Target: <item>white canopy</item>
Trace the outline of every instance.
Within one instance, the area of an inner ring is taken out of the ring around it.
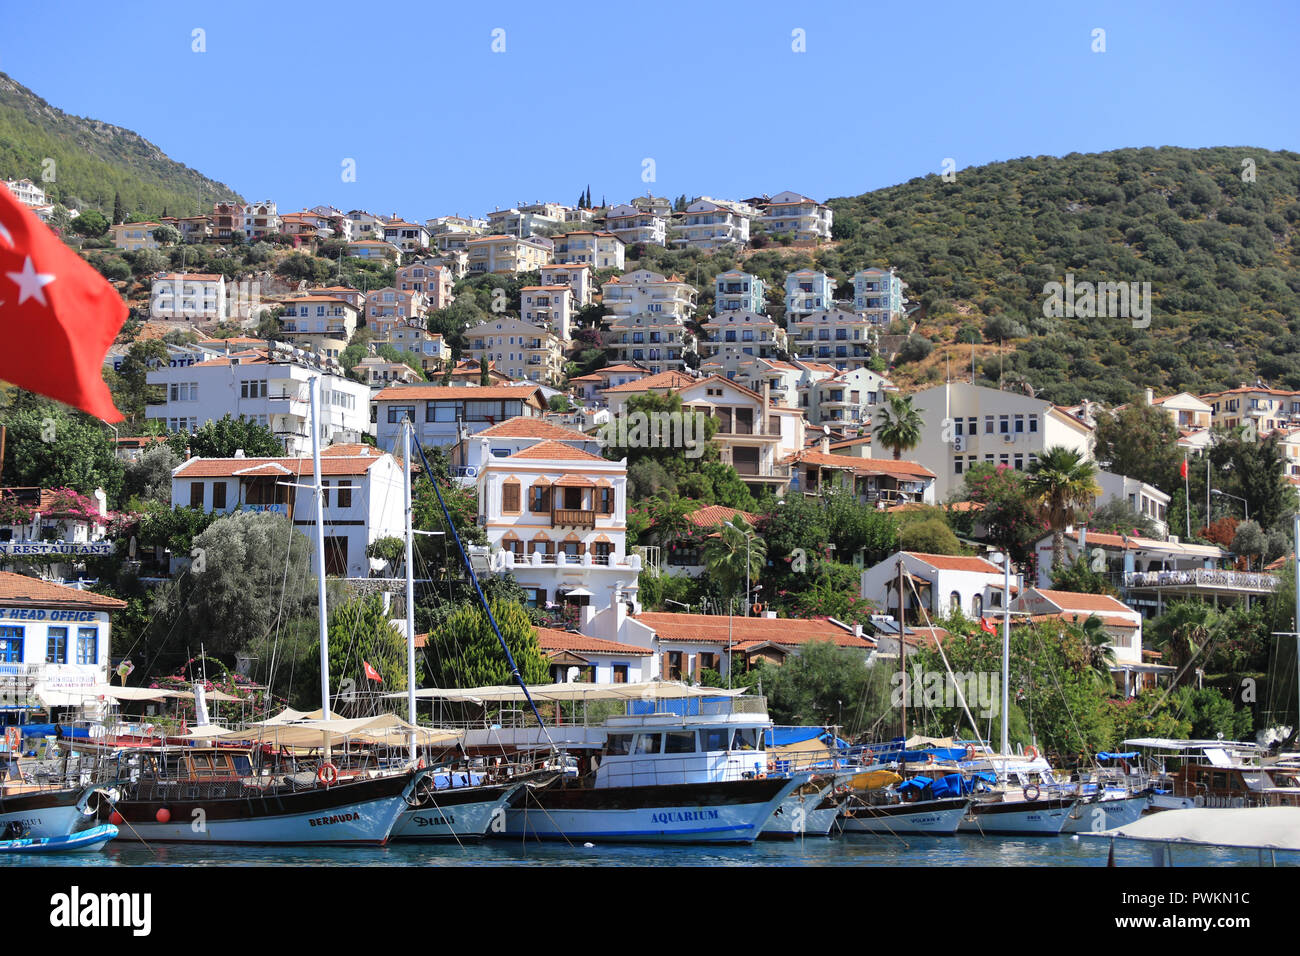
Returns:
[[[1117,838],[1164,843],[1174,843],[1277,850],[1300,851],[1300,807],[1263,807],[1259,808],[1199,808],[1168,810],[1141,817],[1134,823],[1101,832],[1082,834],[1086,836]]]
[[[624,684],[560,683],[530,686],[527,691],[535,701],[652,700],[712,697],[736,697],[745,693],[744,689],[730,689],[693,686],[678,682],[663,681]],[[415,691],[416,698],[477,703],[490,702],[520,702],[526,700],[523,691],[516,685],[500,685],[476,688],[423,688]],[[385,695],[390,698],[404,698],[408,695],[404,692]]]
[[[291,747],[321,747],[327,735],[331,746],[351,740],[385,744],[406,744],[413,730],[418,743],[427,744],[447,743],[459,739],[460,732],[436,728],[414,727],[395,714],[382,714],[370,717],[347,719],[305,719],[293,722],[268,723],[237,730],[228,730],[217,727],[198,729],[187,735],[190,739],[220,739],[224,741],[253,741]]]

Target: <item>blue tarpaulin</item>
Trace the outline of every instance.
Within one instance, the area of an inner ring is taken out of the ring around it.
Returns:
[[[776,727],[765,731],[765,742],[768,747],[779,747],[793,745],[815,739],[832,749],[848,749],[850,745],[842,739],[835,737],[823,727]]]
[[[1136,759],[1140,756],[1138,752],[1111,753],[1107,752],[1101,752],[1097,754],[1098,760],[1103,761],[1125,759],[1123,760]]]
[[[49,724],[33,724],[21,725],[20,729],[23,737],[56,737],[56,724]],[[62,732],[64,737],[88,738],[90,729],[83,727],[72,727],[62,724]]]

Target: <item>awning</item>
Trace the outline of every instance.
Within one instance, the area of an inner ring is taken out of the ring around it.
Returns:
[[[244,741],[268,743],[277,746],[302,747],[323,747],[327,736],[330,747],[349,740],[394,745],[402,745],[408,742],[413,731],[418,743],[427,744],[451,742],[460,738],[462,732],[435,728],[415,727],[393,713],[364,718],[320,720],[314,719],[251,727],[240,730],[227,730],[216,727],[201,731],[192,731],[188,736],[193,739],[220,739],[224,741]]]
[[[539,701],[612,700],[651,700],[693,698],[722,698],[739,696],[745,693],[744,689],[727,689],[693,686],[671,681],[651,681],[647,682],[620,684],[564,683],[530,686],[528,690],[533,699]],[[425,688],[414,691],[417,698],[478,703],[523,701],[525,696],[519,687],[509,685],[458,689]],[[401,699],[407,696],[405,692],[387,694],[386,697]]]
[[[564,597],[590,597],[594,596],[592,592],[584,587],[580,586],[569,588],[560,587],[560,591]]]

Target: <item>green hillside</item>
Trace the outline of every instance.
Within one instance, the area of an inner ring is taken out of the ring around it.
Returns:
[[[5,74],[0,72],[0,175],[6,178],[28,178],[42,186],[50,197],[58,201],[80,200],[79,206],[95,208],[111,217],[115,192],[120,194],[125,212],[139,211],[156,218],[165,208],[170,215],[192,215],[210,211],[213,201],[240,198],[232,189],[170,159],[156,146],[131,131],[91,119],[73,116],[53,107]],[[54,159],[54,183],[43,177],[45,159]]]

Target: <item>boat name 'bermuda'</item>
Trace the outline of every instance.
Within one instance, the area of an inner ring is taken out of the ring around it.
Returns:
[[[687,822],[718,819],[718,812],[715,808],[702,810],[656,813],[651,815],[651,820],[656,823]]]
[[[326,817],[314,818],[310,818],[309,822],[312,827],[329,825],[344,822],[354,821],[359,819],[359,815],[352,812],[347,812]]]

